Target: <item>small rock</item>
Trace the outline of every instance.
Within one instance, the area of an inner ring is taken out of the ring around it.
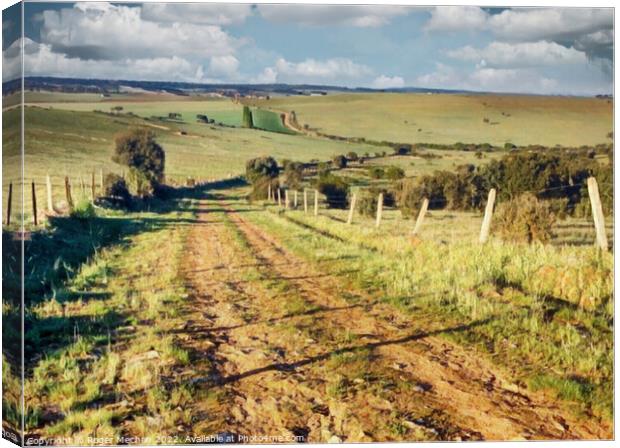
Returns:
[[[357,378],[353,379],[353,382],[357,384],[364,384],[365,382],[365,380],[361,378]]]

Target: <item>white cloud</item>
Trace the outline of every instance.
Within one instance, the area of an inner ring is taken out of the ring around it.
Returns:
[[[422,87],[491,92],[530,93],[557,93],[561,86],[555,79],[543,76],[531,69],[515,69],[478,67],[470,73],[464,73],[444,64],[438,63],[435,71],[418,77],[417,84]]]
[[[295,63],[281,58],[276,61],[274,69],[276,76],[276,82],[303,83],[337,82],[340,84],[355,80],[372,73],[371,69],[364,65],[358,64],[346,58],[336,58],[324,60],[307,59],[301,62]]]
[[[396,88],[404,87],[405,83],[403,78],[398,76],[389,77],[385,75],[381,75],[375,79],[372,83],[372,87],[377,89],[381,89]]]
[[[65,8],[58,10],[47,10],[42,13],[41,41],[51,46],[54,52],[63,53],[72,58],[109,60],[129,58],[159,58],[162,54],[182,57],[205,57],[231,55],[243,42],[232,37],[218,26],[183,23],[164,24],[143,20],[141,16],[141,8],[101,3],[76,3],[73,8]]]
[[[572,39],[584,34],[588,34],[603,29],[613,29],[613,11],[610,7],[605,9],[597,8],[555,8],[517,8],[505,10],[498,14],[487,15],[489,28],[498,36],[507,40],[528,41],[535,41],[543,39],[553,40]]]
[[[580,64],[588,62],[584,52],[579,51],[572,47],[568,48],[553,42],[540,41],[536,42],[515,43],[493,42],[486,47],[481,49],[468,46],[446,52],[448,56],[456,59],[477,62],[481,65],[495,67],[524,67],[551,66],[565,64]]]
[[[208,72],[210,76],[217,78],[235,79],[238,76],[239,60],[235,57],[231,55],[226,55],[224,56],[215,56],[211,58]]]
[[[143,3],[141,10],[141,17],[145,20],[154,22],[183,23],[188,23],[208,25],[220,25],[224,26],[242,24],[252,13],[252,4],[204,3]]]
[[[24,42],[24,68],[26,76],[53,76],[64,77],[69,76],[83,78],[132,79],[165,81],[170,80],[196,82],[210,82],[203,75],[203,67],[178,56],[149,58],[129,58],[118,60],[84,60],[77,58],[70,58],[63,54],[54,52],[49,44],[40,44],[25,37]],[[20,64],[19,52],[3,52],[3,63],[10,67]],[[15,45],[19,46],[20,41],[16,41]]]
[[[432,9],[429,21],[425,24],[424,29],[428,31],[476,31],[486,26],[487,17],[487,13],[478,7],[472,6],[439,6]]]
[[[284,23],[291,23],[314,26],[331,25],[341,25],[359,27],[377,27],[387,24],[394,17],[408,13],[413,9],[401,6],[377,5],[336,5],[278,4],[271,5],[267,4],[258,4],[257,8],[260,14],[267,20]]]

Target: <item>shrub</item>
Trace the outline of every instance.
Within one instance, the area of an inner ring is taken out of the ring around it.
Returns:
[[[546,242],[550,240],[553,235],[552,231],[556,218],[548,201],[542,201],[536,198],[536,196],[530,193],[524,193],[516,198],[498,205],[496,215],[494,219],[494,226],[503,239],[518,242],[526,242],[530,243],[535,241]]]
[[[385,178],[392,180],[399,180],[405,177],[405,173],[403,169],[399,167],[395,166],[389,166],[385,172]]]
[[[91,219],[96,217],[96,212],[94,207],[90,200],[86,199],[81,199],[83,200],[78,201],[69,215],[73,218],[84,219]]]
[[[284,171],[284,183],[288,188],[295,189],[300,189],[303,177],[303,164],[300,162],[293,162],[289,161],[285,166]]]
[[[257,200],[263,200],[268,199],[269,184],[273,193],[279,186],[277,178],[267,177],[261,177],[254,181],[252,185],[252,189],[248,197],[250,201]]]
[[[411,145],[400,145],[402,146],[395,147],[394,150],[394,154],[397,155],[406,155],[411,153],[412,149]]]
[[[346,157],[342,155],[337,155],[339,156],[335,156],[332,160],[333,166],[339,169],[343,169],[346,168],[347,164],[347,159]]]
[[[362,216],[373,217],[376,215],[378,198],[379,194],[383,193],[383,202],[384,206],[394,206],[395,200],[393,192],[383,188],[372,187],[358,192],[357,209]]]
[[[373,166],[368,169],[368,175],[373,179],[381,179],[384,177],[385,173],[384,169],[380,167],[376,166]]]
[[[320,193],[326,196],[326,202],[330,208],[346,208],[349,185],[343,178],[335,176],[331,174],[325,174],[320,176],[316,186]]]
[[[130,202],[131,196],[125,180],[120,176],[114,173],[110,173],[105,176],[104,181],[104,195],[108,197],[121,200],[125,202]]]
[[[357,161],[359,158],[358,154],[356,152],[352,151],[351,151],[347,153],[347,156],[348,160],[353,161]]]
[[[253,183],[264,177],[273,178],[278,176],[279,170],[276,160],[272,157],[257,157],[246,162],[246,178],[248,182]]]
[[[117,134],[115,138],[115,150],[112,160],[117,163],[128,166],[136,188],[136,194],[143,196],[151,194],[156,185],[162,182],[164,174],[165,162],[165,153],[163,149],[155,140],[155,134],[150,130],[142,128],[135,128],[123,133]]]

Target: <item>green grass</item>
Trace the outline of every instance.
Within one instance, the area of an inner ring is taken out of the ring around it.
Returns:
[[[364,137],[374,140],[383,140],[408,143],[437,143],[452,144],[458,142],[503,145],[508,142],[519,145],[531,144],[576,146],[609,142],[606,134],[613,129],[612,114],[613,103],[593,98],[552,97],[519,95],[409,94],[374,93],[370,94],[336,94],[318,97],[293,96],[272,98],[268,100],[254,101],[254,105],[278,111],[295,111],[301,127],[306,124],[324,133],[350,137]],[[484,123],[483,118],[489,118],[489,123]]]
[[[459,331],[446,333],[445,337],[487,353],[497,362],[516,372],[517,379],[535,389],[545,389],[574,404],[576,412],[590,412],[608,422],[612,415],[613,351],[612,323],[613,319],[613,255],[600,253],[594,248],[542,245],[513,245],[494,240],[483,247],[468,239],[454,238],[446,242],[433,236],[413,245],[406,235],[405,223],[377,230],[368,222],[351,226],[322,216],[315,218],[302,212],[290,212],[280,215],[257,212],[247,214],[248,218],[274,235],[298,255],[321,265],[330,272],[352,272],[346,275],[356,286],[384,299],[401,313],[407,314],[413,325],[433,325],[446,328],[472,324]],[[454,232],[460,232],[462,225],[456,220]]]
[[[261,129],[274,132],[289,134],[295,134],[295,132],[285,127],[279,114],[275,112],[258,108],[254,108],[252,111],[253,124],[255,128]]]

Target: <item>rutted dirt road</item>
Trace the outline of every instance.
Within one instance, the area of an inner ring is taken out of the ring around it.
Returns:
[[[196,403],[192,413],[211,431],[250,437],[240,441],[268,442],[319,441],[457,440],[556,439],[595,439],[609,437],[609,429],[573,419],[560,404],[515,386],[503,371],[485,361],[482,356],[441,339],[435,334],[460,328],[424,328],[399,316],[389,305],[378,303],[373,297],[346,287],[342,279],[289,253],[280,243],[244,216],[244,210],[234,209],[223,200],[216,202],[201,201],[188,241],[189,256],[184,273],[190,295],[183,341],[201,375],[193,380],[198,386],[213,391],[219,398],[216,416],[213,403]]]

